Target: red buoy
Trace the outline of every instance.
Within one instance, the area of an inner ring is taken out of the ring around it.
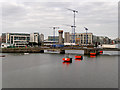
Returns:
[[[103,53],[103,51],[99,51],[99,53]]]
[[[83,59],[83,56],[75,56],[75,59]]]
[[[90,55],[96,55],[96,53],[90,53]]]
[[[66,62],[72,62],[72,58],[63,58],[63,61]]]
[[[82,61],[82,59],[74,59],[77,61]]]
[[[95,58],[97,56],[91,55],[90,56],[91,58]]]

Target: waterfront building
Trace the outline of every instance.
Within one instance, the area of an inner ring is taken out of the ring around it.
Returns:
[[[44,34],[40,34],[39,37],[40,42],[44,42]]]
[[[94,45],[96,42],[100,44],[112,44],[112,40],[105,36],[97,36],[93,35],[93,41]]]
[[[27,45],[28,45],[28,43],[30,39],[30,34],[24,33],[4,33],[1,35],[5,38],[3,38],[3,42],[7,43],[8,44],[12,45],[16,47],[23,47]],[[7,40],[4,40],[5,39]]]
[[[48,41],[59,41],[59,36],[48,36]]]
[[[58,31],[59,35],[59,44],[62,45],[64,44],[63,37],[63,30],[60,30]]]
[[[2,42],[2,37],[0,35],[0,47]]]
[[[43,41],[44,43],[44,35],[42,34],[39,35],[39,33],[30,33],[32,34],[26,33],[2,33],[2,43],[6,43],[11,45],[10,46],[20,47],[24,47],[30,45],[31,47],[32,43],[34,46],[34,44],[38,46],[39,44],[40,46]]]
[[[115,42],[113,43],[120,44],[120,37],[117,38],[112,40],[113,41]]]
[[[58,44],[60,42],[56,41],[51,41],[45,40],[44,43],[45,46],[50,46],[54,44]]]
[[[30,36],[30,42],[33,43],[38,43],[39,41],[39,33],[31,33]]]
[[[70,43],[70,33],[69,32],[65,32],[64,35],[64,43]]]
[[[40,45],[44,45],[44,34],[39,34],[39,42],[42,44]]]
[[[93,42],[93,33],[86,33],[88,34],[84,33],[75,33],[75,43],[79,45],[86,45],[87,42],[87,45],[92,45],[93,44],[92,40]],[[72,43],[73,39],[73,34],[70,34],[70,43]],[[87,36],[86,37],[86,35],[87,35]]]
[[[6,43],[6,33],[2,33],[1,38],[2,42],[1,40],[2,43]]]
[[[40,46],[44,41],[44,35],[43,34],[39,34],[38,32],[34,33],[31,33],[30,36],[30,40],[29,45],[32,46]]]

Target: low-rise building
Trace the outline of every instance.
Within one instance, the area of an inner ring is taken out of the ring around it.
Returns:
[[[48,36],[48,41],[59,41],[59,36]]]
[[[112,44],[112,40],[105,36],[97,36],[93,35],[93,44],[97,43],[96,42],[100,44]]]
[[[56,41],[51,41],[45,40],[44,43],[45,46],[50,46],[54,44],[58,44],[60,42]]]
[[[92,42],[93,40],[93,34],[91,33],[86,33],[88,34],[84,33],[75,33],[75,43],[79,45],[87,45],[85,44],[90,45],[94,43]],[[74,34],[70,34],[70,43],[73,43],[73,40]]]
[[[27,45],[28,45],[30,38],[30,34],[25,33],[3,33],[3,36],[5,34],[6,35],[5,39],[6,37],[6,43],[12,45],[14,45],[16,47],[23,47]]]
[[[39,33],[30,33],[32,34],[26,33],[2,33],[2,43],[6,43],[16,47],[24,47],[30,45],[32,43],[36,44],[37,46],[42,44],[40,43],[43,42],[44,42],[44,35],[42,34],[39,35]]]
[[[64,35],[64,43],[70,43],[70,33],[69,32],[65,32]]]

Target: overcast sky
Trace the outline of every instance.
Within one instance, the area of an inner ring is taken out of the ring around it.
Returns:
[[[76,14],[76,23],[77,29],[76,27],[76,32],[79,33],[85,32],[84,27],[86,27],[88,28],[88,32],[92,32],[94,35],[103,36],[108,36],[108,37],[113,39],[118,37],[118,2],[103,2],[105,1],[99,2],[95,1],[91,2],[80,0],[76,2],[73,2],[73,0],[69,0],[69,2],[32,2],[3,2],[1,7],[0,8],[1,9],[2,9],[2,32],[25,32],[29,33],[36,32],[42,33],[45,35],[45,39],[48,35],[53,35],[53,29],[48,27],[56,26],[59,27],[65,31],[63,32],[71,32],[71,28],[70,26],[66,26],[63,24],[73,25],[73,12],[66,9],[67,8],[78,10],[78,12],[80,13]],[[58,34],[57,31],[56,29],[56,34]]]

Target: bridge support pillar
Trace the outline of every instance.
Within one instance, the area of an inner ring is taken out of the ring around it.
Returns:
[[[65,50],[60,50],[60,54],[65,54]]]

